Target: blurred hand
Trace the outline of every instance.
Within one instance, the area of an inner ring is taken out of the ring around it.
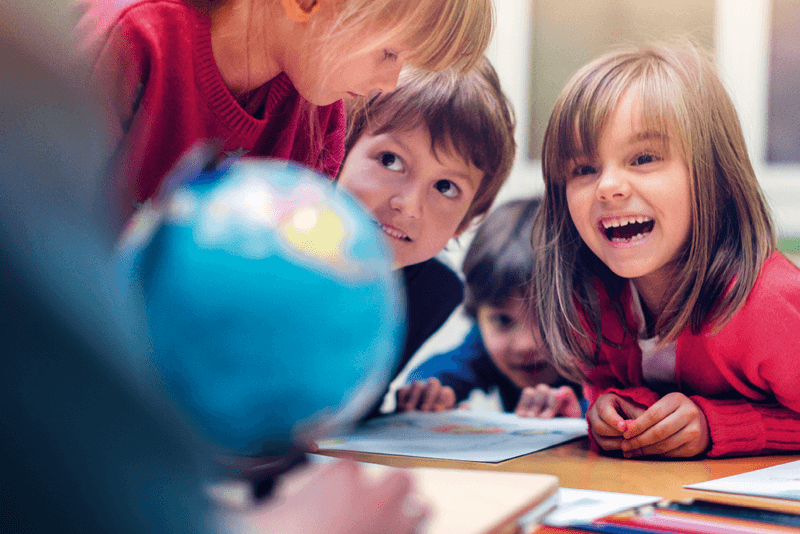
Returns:
[[[654,455],[668,457],[693,457],[706,451],[710,445],[710,434],[707,420],[703,412],[691,399],[678,391],[666,395],[633,420],[627,422],[620,448],[626,458]]]
[[[257,533],[306,534],[310,532],[324,532],[328,534],[370,534],[377,532],[392,534],[406,534],[421,532],[431,510],[415,498],[410,476],[400,469],[375,480],[363,473],[359,465],[352,461],[341,460],[329,465],[311,467],[283,480],[274,498],[261,505],[244,510],[225,508],[216,517],[221,531],[235,533]]]
[[[590,425],[590,431],[595,442],[604,450],[620,450],[624,439],[623,435],[630,419],[634,419],[645,412],[642,407],[625,400],[614,394],[608,393],[599,396],[587,413],[587,419]]]
[[[448,386],[442,386],[441,382],[436,378],[431,377],[426,381],[416,381],[410,385],[402,387],[396,391],[396,411],[400,412],[411,411],[438,412],[450,409],[454,407],[456,398],[454,390]]]
[[[568,386],[562,386],[558,388],[553,388],[543,383],[533,387],[524,388],[519,402],[515,410],[516,414],[522,417],[553,418],[558,416],[569,417],[581,417],[581,407],[574,390]]]

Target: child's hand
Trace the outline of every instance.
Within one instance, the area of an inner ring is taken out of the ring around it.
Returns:
[[[368,534],[376,531],[400,534],[417,532],[430,514],[430,509],[415,498],[410,475],[400,470],[387,475],[376,481],[364,474],[355,462],[343,460],[323,467],[315,466],[295,475],[289,474],[274,498],[262,505],[245,510],[222,510],[218,519],[224,532],[280,532],[284,534],[303,534],[316,531],[331,534]]]
[[[623,435],[630,419],[634,419],[645,412],[643,408],[621,398],[614,394],[607,393],[600,396],[589,410],[587,416],[594,441],[604,450],[620,450],[624,439]]]
[[[412,384],[398,389],[396,393],[397,406],[396,412],[412,411],[438,412],[452,408],[455,405],[456,397],[454,390],[448,386],[443,386],[437,378],[432,377],[425,381],[416,381]]]
[[[558,388],[552,388],[546,384],[541,383],[535,387],[525,387],[515,411],[517,415],[524,417],[551,418],[556,416],[573,417],[581,417],[581,408],[575,392],[568,386],[562,386]]]
[[[674,392],[664,396],[641,415],[632,421],[628,421],[624,433],[621,448],[626,458],[650,455],[656,455],[668,457],[693,457],[706,451],[710,444],[710,434],[707,420],[702,410],[690,399],[682,393]]]

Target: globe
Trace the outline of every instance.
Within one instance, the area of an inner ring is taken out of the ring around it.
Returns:
[[[281,455],[301,433],[316,439],[354,422],[370,408],[385,389],[396,362],[404,327],[404,307],[396,274],[392,271],[390,250],[362,206],[330,181],[303,167],[270,160],[239,160],[223,169],[198,175],[155,204],[143,207],[126,230],[120,245],[120,279],[144,298],[154,353],[170,396],[194,427],[212,443],[236,455]]]

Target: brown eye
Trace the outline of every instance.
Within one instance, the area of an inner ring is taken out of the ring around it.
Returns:
[[[491,322],[497,327],[504,330],[508,329],[515,324],[514,318],[509,315],[501,313],[497,313],[491,317]]]
[[[397,155],[393,153],[389,152],[383,152],[378,155],[378,160],[382,166],[390,170],[397,171],[403,171],[404,167],[403,166],[402,159]]]
[[[585,176],[594,174],[598,171],[592,166],[588,165],[579,165],[574,169],[573,174],[575,176]]]
[[[455,198],[460,191],[458,187],[452,181],[443,179],[436,182],[435,187],[440,193],[446,197],[451,198]]]

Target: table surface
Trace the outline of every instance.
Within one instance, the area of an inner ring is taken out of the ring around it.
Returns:
[[[683,486],[751,471],[793,461],[800,460],[800,455],[761,456],[738,458],[688,460],[684,461],[624,459],[605,456],[590,450],[588,437],[558,446],[495,464],[407,457],[340,451],[325,451],[321,454],[396,467],[427,467],[469,469],[551,474],[559,477],[561,487],[599,490],[657,496],[667,499],[681,499],[698,498],[733,504],[741,504],[800,514],[800,502],[787,500],[745,496],[687,489]]]

